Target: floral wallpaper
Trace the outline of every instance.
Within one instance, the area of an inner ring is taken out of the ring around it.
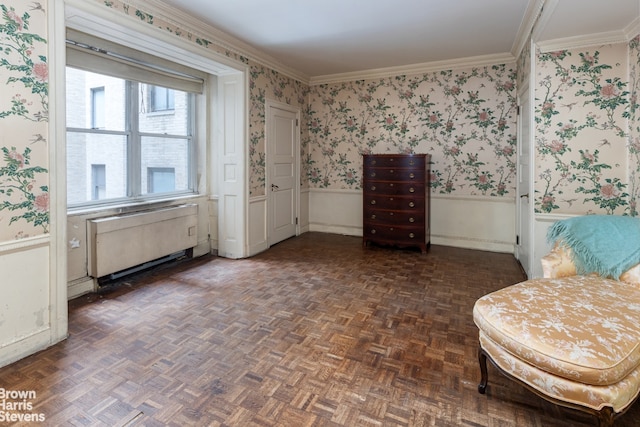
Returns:
[[[531,36],[529,36],[526,41],[520,54],[517,59],[517,90],[522,90],[524,84],[525,84],[531,80],[531,40]]]
[[[48,76],[46,26],[46,12],[39,3],[15,0],[0,4],[2,16],[0,23],[0,82],[4,85],[0,103],[0,125],[3,130],[0,139],[0,242],[35,236],[48,233],[49,225],[48,151],[47,143],[48,131]]]
[[[307,112],[309,131],[309,152],[304,164],[311,188],[361,189],[361,155],[367,153],[423,153],[432,155],[431,176],[432,191],[443,194],[497,196],[513,196],[515,188],[516,111],[515,70],[514,64],[510,64],[409,75],[315,86],[311,87]]]
[[[630,196],[629,201],[629,213],[634,216],[638,216],[638,208],[637,204],[640,197],[640,34],[629,42],[629,71],[629,89],[630,93],[628,110],[629,126],[628,148],[629,152],[629,177],[630,183],[628,192]]]
[[[638,100],[638,68],[640,60],[638,53],[638,37],[627,44],[606,45],[591,49],[567,50],[537,54],[535,100],[536,143],[535,178],[535,209],[537,213],[597,214],[637,215],[636,202],[638,195],[638,122],[637,118]]]

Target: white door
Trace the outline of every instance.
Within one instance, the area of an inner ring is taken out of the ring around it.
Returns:
[[[268,221],[267,229],[269,246],[296,235],[297,229],[298,196],[299,188],[299,145],[298,110],[289,105],[266,101],[267,115],[266,119],[267,139],[266,156]]]
[[[531,162],[531,140],[532,136],[531,127],[531,103],[529,89],[529,85],[527,84],[522,89],[518,96],[519,113],[518,118],[518,126],[517,173],[518,177],[517,186],[517,197],[516,204],[517,226],[516,257],[519,261],[527,275],[527,277],[531,277],[531,262],[533,242],[532,239],[532,226],[531,222],[533,217],[533,192],[531,188],[532,163]]]

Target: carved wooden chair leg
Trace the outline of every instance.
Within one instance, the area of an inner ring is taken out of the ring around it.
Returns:
[[[479,345],[478,352],[478,357],[480,366],[481,376],[481,380],[478,386],[478,390],[480,394],[485,394],[488,382],[487,359],[487,357],[482,348]]]
[[[598,427],[613,427],[615,415],[612,407],[607,406],[597,412],[598,422]]]

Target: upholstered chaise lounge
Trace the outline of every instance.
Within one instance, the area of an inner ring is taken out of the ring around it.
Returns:
[[[602,249],[596,244],[584,258],[585,248],[575,243],[561,224],[550,231],[551,240],[556,239],[553,251],[542,259],[545,278],[531,279],[484,296],[477,301],[473,310],[473,318],[479,329],[479,356],[481,379],[478,390],[484,394],[488,385],[487,358],[505,375],[517,380],[535,393],[552,402],[596,414],[601,426],[613,425],[615,417],[623,413],[637,399],[640,389],[640,265],[628,266],[640,254],[640,238],[625,251],[637,252],[631,258],[624,254],[625,262],[608,264],[607,258],[614,259],[619,248],[601,248],[614,256],[592,259],[593,252]],[[635,229],[628,234],[627,227],[636,227],[640,237],[640,222],[625,219],[613,225],[621,237],[634,238]],[[617,218],[606,218],[608,228],[611,220],[618,222]],[[587,219],[600,224],[596,218]]]

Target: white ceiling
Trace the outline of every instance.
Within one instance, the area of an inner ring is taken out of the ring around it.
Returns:
[[[640,0],[393,0],[215,0],[160,0],[210,25],[268,55],[288,67],[313,77],[468,58],[488,55],[515,54],[518,45],[530,30],[540,5],[544,3],[543,14],[536,29],[539,40],[559,39],[597,33],[609,33],[635,26],[640,19]]]

